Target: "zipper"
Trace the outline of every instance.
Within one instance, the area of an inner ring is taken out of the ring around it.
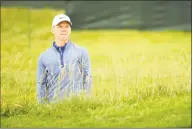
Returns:
[[[61,48],[59,48],[60,56],[60,60],[61,66],[63,69],[64,65],[63,58],[63,53]]]

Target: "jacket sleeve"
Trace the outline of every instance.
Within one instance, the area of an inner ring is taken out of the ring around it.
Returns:
[[[91,67],[91,63],[89,55],[87,50],[86,49],[82,49],[82,57],[81,61],[82,65],[83,81],[83,88],[86,92],[87,93],[91,93],[92,83],[92,78]]]
[[[38,60],[37,71],[37,89],[36,87],[37,95],[37,99],[38,103],[45,103],[43,102],[47,99],[46,96],[47,98],[46,93],[47,81],[46,81],[47,79],[46,68],[43,64],[42,60],[42,56],[41,54]]]

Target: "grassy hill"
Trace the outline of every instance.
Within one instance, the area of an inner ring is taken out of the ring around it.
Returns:
[[[36,79],[37,59],[41,52],[52,46],[53,36],[50,31],[52,19],[56,14],[63,13],[63,10],[53,10],[49,9],[39,10],[28,10],[24,8],[1,8],[1,102],[1,127],[84,127],[176,127],[191,127],[191,36],[191,32],[176,32],[172,31],[154,32],[127,30],[119,31],[121,30],[96,30],[72,31],[71,40],[78,45],[86,47],[89,52],[92,64],[93,82],[93,92],[91,98],[77,98],[66,100],[62,103],[53,105],[38,105],[36,102]]]

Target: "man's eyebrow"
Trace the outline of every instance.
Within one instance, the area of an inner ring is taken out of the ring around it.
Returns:
[[[67,24],[63,25],[61,24],[57,24],[59,25],[55,25],[59,27],[65,26],[63,27],[69,26],[71,25]]]

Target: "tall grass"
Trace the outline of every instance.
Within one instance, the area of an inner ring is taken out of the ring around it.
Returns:
[[[191,34],[188,32],[175,32],[171,31],[159,32],[145,32],[125,30],[120,32],[115,30],[109,31],[100,30],[94,31],[72,31],[71,39],[75,44],[86,47],[90,55],[92,67],[93,83],[92,96],[89,98],[80,97],[68,99],[58,104],[40,105],[36,104],[36,76],[37,60],[40,53],[52,46],[53,37],[50,31],[51,23],[53,16],[64,11],[61,10],[57,11],[48,9],[42,10],[31,10],[30,37],[30,49],[28,45],[29,42],[27,20],[26,18],[28,14],[26,8],[1,8],[2,14],[2,25],[1,30],[2,34],[1,49],[1,108],[2,123],[3,127],[96,127],[132,127],[190,127],[191,97],[191,54]],[[171,117],[168,118],[162,113],[167,111],[169,113],[184,119],[184,120]],[[148,121],[145,116],[147,116],[155,118],[155,124],[150,123],[151,119]],[[45,120],[41,122],[36,120],[36,115]],[[21,124],[17,119],[21,119],[29,124]],[[49,120],[57,121],[49,123]],[[182,114],[188,114],[184,117]],[[69,119],[65,119],[67,116]]]

